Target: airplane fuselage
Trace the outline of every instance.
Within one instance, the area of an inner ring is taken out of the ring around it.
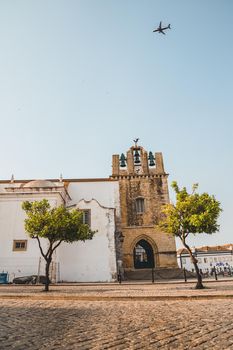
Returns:
[[[164,34],[166,33],[164,31],[168,29],[171,29],[170,24],[166,27],[162,27],[160,22],[160,26],[155,30],[152,32],[158,32]]]
[[[167,27],[162,28],[158,31],[161,31],[171,28],[167,26]]]

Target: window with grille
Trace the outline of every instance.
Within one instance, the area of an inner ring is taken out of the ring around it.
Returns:
[[[144,205],[144,198],[137,198],[136,201],[136,212],[139,213],[144,213],[145,210]]]
[[[83,214],[83,223],[88,225],[91,226],[91,210],[87,209],[89,210],[82,210]]]
[[[14,240],[13,243],[13,251],[26,251],[27,249],[27,240]]]

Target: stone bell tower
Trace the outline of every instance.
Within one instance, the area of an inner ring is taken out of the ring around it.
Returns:
[[[113,155],[112,164],[112,178],[119,180],[121,215],[121,228],[123,236],[122,250],[123,266],[125,271],[138,271],[141,269],[149,269],[176,268],[177,264],[175,240],[173,236],[166,234],[156,227],[159,221],[162,205],[169,202],[169,197],[167,179],[168,175],[164,169],[163,158],[162,153],[156,153],[148,152],[142,147],[138,145],[138,139],[136,139],[133,146],[128,150],[126,154],[117,155]]]

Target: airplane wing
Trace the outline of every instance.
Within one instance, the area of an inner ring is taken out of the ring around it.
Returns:
[[[162,24],[162,22],[160,21],[159,27],[161,30]]]
[[[166,35],[166,34],[162,29],[160,32],[165,35]]]

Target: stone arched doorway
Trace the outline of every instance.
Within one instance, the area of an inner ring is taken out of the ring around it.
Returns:
[[[135,269],[139,269],[154,268],[155,266],[154,258],[154,254],[153,249],[151,245],[147,240],[143,239],[142,239],[138,241],[134,247],[133,256],[134,254],[134,267]]]

